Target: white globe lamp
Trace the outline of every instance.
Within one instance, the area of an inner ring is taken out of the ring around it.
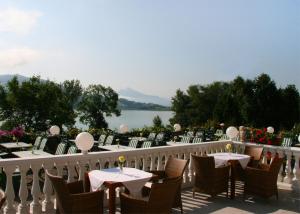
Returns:
[[[49,130],[51,135],[55,136],[53,135],[59,135],[60,134],[60,130],[59,126],[55,125],[51,126]]]
[[[299,132],[298,138],[299,144],[300,142],[300,134]]]
[[[274,132],[274,128],[270,126],[270,127],[267,128],[267,132],[271,134],[275,133]]]
[[[181,127],[180,124],[176,123],[178,124],[174,124],[174,128],[175,132],[177,132],[181,131]]]
[[[86,132],[80,132],[82,133],[78,134],[75,140],[75,145],[76,143],[77,148],[81,150],[83,154],[87,154],[88,150],[89,150],[93,147],[94,143],[94,139],[92,135],[90,133]]]
[[[127,125],[123,124],[121,124],[120,127],[120,133],[124,134],[128,132],[129,130]]]
[[[232,140],[238,136],[239,132],[236,127],[231,126],[229,127],[228,127],[226,131],[226,135],[231,139],[229,140]]]

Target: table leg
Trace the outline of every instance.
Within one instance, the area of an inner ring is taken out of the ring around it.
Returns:
[[[231,170],[230,183],[231,191],[230,198],[233,199],[235,198],[235,179],[236,181],[235,176],[235,168],[234,170],[235,164],[233,160],[231,163]]]
[[[112,184],[109,188],[109,214],[115,214],[116,206],[116,199],[115,188]]]

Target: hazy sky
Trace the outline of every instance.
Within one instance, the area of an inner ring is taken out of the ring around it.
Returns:
[[[28,76],[36,75],[60,82],[66,79],[80,79],[84,86],[94,83],[110,86],[116,90],[123,88],[130,87],[145,93],[168,97],[173,96],[178,88],[185,90],[191,84],[204,84],[219,80],[232,80],[238,75],[248,78],[252,78],[263,72],[268,74],[281,86],[288,84],[295,84],[300,90],[300,0],[197,0],[193,1],[141,0],[132,1],[96,0],[0,0],[0,74],[8,73],[12,74],[17,73]]]

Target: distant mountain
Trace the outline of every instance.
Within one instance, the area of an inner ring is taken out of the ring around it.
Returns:
[[[17,76],[17,77],[19,81],[19,82],[23,82],[29,79],[30,78],[17,74],[13,75],[7,74],[3,74],[5,75],[0,75],[0,84],[4,85],[9,81],[15,76]]]
[[[144,110],[161,111],[169,111],[170,109],[170,107],[168,107],[156,104],[150,103],[144,103],[132,101],[122,98],[120,98],[118,104],[120,109],[123,110]]]
[[[149,103],[156,104],[164,106],[171,106],[170,101],[169,99],[157,96],[144,94],[140,92],[130,88],[125,88],[127,89],[122,89],[118,92],[120,98],[124,98],[128,100],[138,102],[145,103]]]

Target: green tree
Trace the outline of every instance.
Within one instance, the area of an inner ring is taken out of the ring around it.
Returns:
[[[40,79],[40,77],[33,77],[26,81],[19,83],[18,79],[15,77],[10,81],[8,82],[6,87],[0,87],[0,94],[1,98],[0,103],[0,120],[4,121],[12,126],[23,125],[28,129],[32,129],[35,131],[44,131],[48,128],[46,121],[50,119],[51,124],[71,126],[74,125],[76,116],[72,107],[66,99],[60,85],[48,80],[46,81]]]
[[[109,126],[105,120],[104,116],[112,116],[112,114],[119,116],[121,111],[117,108],[118,106],[118,94],[114,90],[109,87],[105,87],[101,85],[90,85],[84,92],[80,102],[78,106],[78,110],[80,113],[80,121],[90,126],[90,128],[106,128]]]
[[[161,128],[163,126],[161,118],[157,115],[153,118],[153,126],[156,128]]]

